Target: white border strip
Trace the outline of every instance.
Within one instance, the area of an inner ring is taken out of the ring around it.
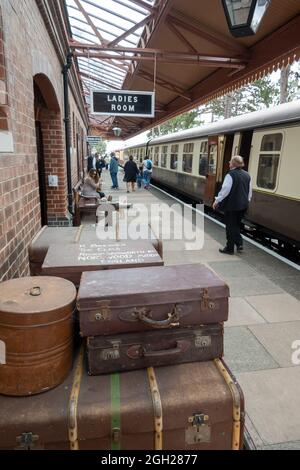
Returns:
[[[273,251],[261,245],[255,241],[251,239],[246,236],[242,235],[242,238],[251,244],[272,256],[283,262],[293,268],[299,271],[300,271],[300,266],[293,262],[287,259]],[[177,201],[183,205],[189,207],[191,207],[190,206],[174,196],[171,195],[165,191],[155,186],[151,185],[153,188],[165,194],[169,197]],[[225,228],[225,224],[222,223],[206,214],[204,214],[204,217],[212,221],[218,225],[224,228]],[[203,214],[202,212],[194,208],[193,209],[194,211]]]

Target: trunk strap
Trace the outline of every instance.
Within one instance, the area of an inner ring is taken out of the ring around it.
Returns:
[[[74,241],[76,243],[78,243],[81,237],[81,236],[83,229],[83,225],[80,225],[78,228]]]
[[[68,415],[68,430],[70,445],[70,450],[79,450],[78,435],[78,425],[77,418],[78,402],[83,371],[84,363],[84,347],[82,344],[80,351],[78,360],[76,365],[75,370],[72,388],[69,402]]]
[[[111,374],[111,434],[111,450],[121,450],[121,428],[120,395],[120,373]]]
[[[239,391],[233,378],[228,372],[224,366],[224,365],[220,359],[215,359],[214,361],[219,371],[223,377],[231,392],[233,400],[233,423],[232,446],[232,450],[240,450],[241,446],[241,400]]]
[[[155,450],[163,450],[163,441],[162,437],[163,427],[162,404],[157,382],[155,372],[153,367],[149,367],[147,370],[148,377],[154,412],[154,430],[155,434],[154,447]]]

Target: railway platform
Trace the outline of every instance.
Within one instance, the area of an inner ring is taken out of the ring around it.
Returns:
[[[200,263],[206,264],[228,283],[230,290],[229,320],[225,325],[225,361],[236,376],[245,394],[246,412],[246,434],[250,448],[267,450],[276,449],[300,449],[300,429],[299,425],[300,409],[300,270],[289,262],[285,262],[251,243],[245,240],[244,253],[230,256],[219,253],[219,248],[223,246],[225,237],[224,228],[208,218],[204,220],[204,247],[200,250],[190,251],[181,240],[164,240],[164,257],[165,265]],[[107,195],[112,193],[114,200],[127,198],[128,202],[148,205],[164,203],[170,205],[174,203],[174,198],[166,193],[153,187],[149,191],[140,188],[128,195],[120,173],[119,177],[120,191],[110,190],[111,183],[108,171],[104,173],[104,190]]]

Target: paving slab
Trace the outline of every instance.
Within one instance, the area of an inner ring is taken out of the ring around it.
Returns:
[[[266,295],[262,295],[252,296],[246,297],[247,302],[269,323],[296,321],[300,320],[300,301],[291,295],[286,293],[280,294]]]
[[[277,278],[272,280],[275,283],[284,289],[284,290],[292,295],[294,295],[298,292],[300,291],[300,272],[296,272],[293,276],[283,276],[279,279]]]
[[[242,257],[260,273],[263,274],[271,279],[280,279],[289,276],[293,277],[294,276],[300,274],[295,268],[294,268],[263,251],[252,245],[250,250],[245,250]]]
[[[229,299],[229,318],[227,322],[225,322],[225,328],[229,327],[238,326],[244,326],[256,324],[261,324],[265,323],[265,320],[245,299],[236,297]]]
[[[208,250],[202,249],[204,250],[184,250],[180,251],[174,250],[166,250],[164,253],[164,259],[166,264],[173,265],[177,263],[182,264],[207,263],[211,261],[216,261],[221,259],[222,255],[215,250]]]
[[[298,340],[300,346],[300,321],[297,322],[277,323],[249,326],[249,330],[253,333],[258,340],[276,361],[281,367],[295,367],[300,364],[293,364],[292,357],[295,350],[292,346]],[[299,358],[300,360],[300,353]]]
[[[241,260],[237,259],[233,261],[229,260],[225,261],[211,262],[209,264],[214,270],[217,273],[223,278],[236,277],[240,278],[241,277],[252,277],[257,275],[256,271],[249,265]]]
[[[224,335],[224,355],[225,361],[234,373],[259,370],[270,369],[279,367],[278,363],[274,360],[249,329],[245,327],[231,327],[225,328]]]
[[[248,296],[264,294],[268,294],[283,293],[283,290],[277,285],[264,276],[259,275],[248,277],[232,277],[225,275],[227,276],[222,276],[225,281],[228,282],[230,289],[230,295],[233,297],[244,297]]]
[[[244,392],[247,412],[265,445],[274,445],[289,442],[296,442],[300,440],[300,367],[290,367],[288,368],[279,368],[271,370],[263,370],[252,372],[237,373],[237,378]]]

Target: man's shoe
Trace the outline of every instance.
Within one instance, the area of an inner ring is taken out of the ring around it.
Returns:
[[[237,252],[240,253],[242,253],[244,249],[243,246],[238,246],[237,248]]]
[[[225,247],[226,248],[220,249],[219,248],[219,252],[225,254],[234,255],[234,251],[227,250],[229,249]]]

